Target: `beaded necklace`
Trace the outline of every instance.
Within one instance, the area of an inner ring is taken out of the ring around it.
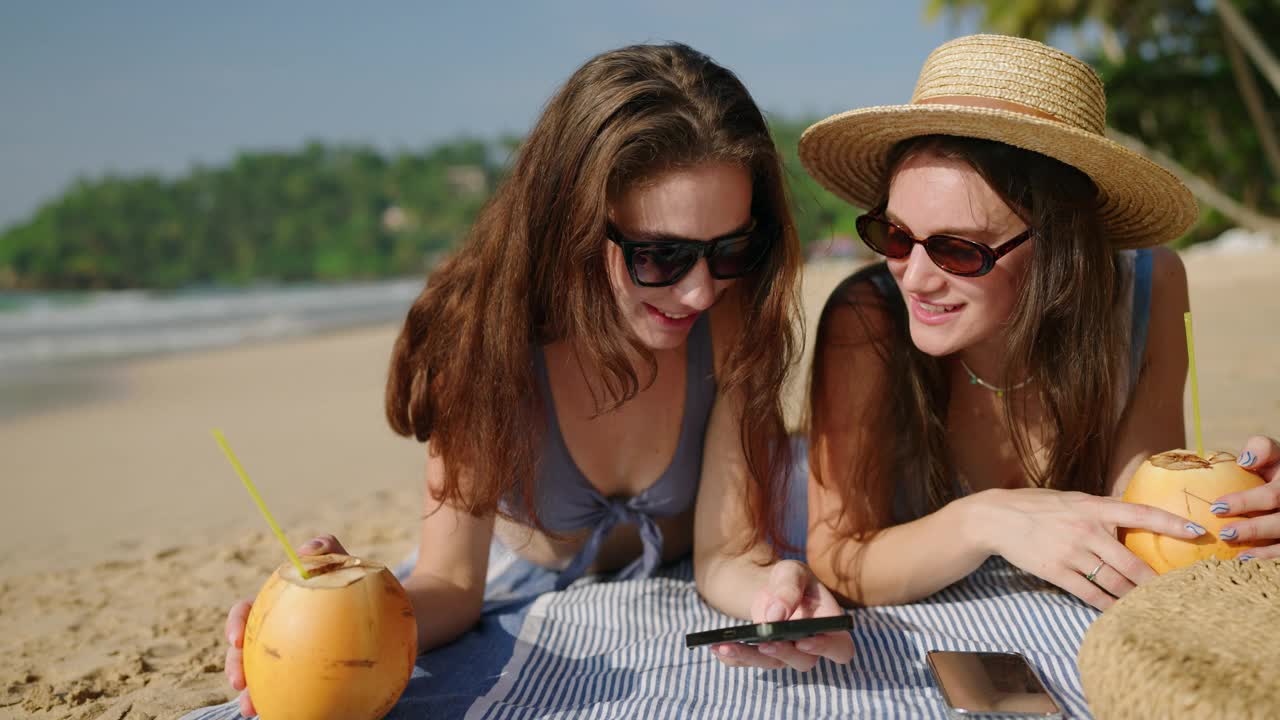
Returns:
[[[960,363],[970,378],[970,384],[974,385],[978,385],[996,393],[997,397],[1003,397],[1006,391],[1010,391],[1018,389],[1024,386],[1030,381],[1029,377],[1018,383],[1008,388],[1002,388],[989,383],[981,378],[969,368],[961,358]]]

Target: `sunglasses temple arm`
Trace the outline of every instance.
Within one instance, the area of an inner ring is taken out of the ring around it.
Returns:
[[[1010,241],[1005,243],[998,247],[991,249],[996,259],[1003,257],[1032,237],[1032,232],[1028,230]]]

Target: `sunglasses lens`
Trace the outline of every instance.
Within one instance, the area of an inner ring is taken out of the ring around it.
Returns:
[[[987,258],[981,246],[961,239],[944,236],[933,236],[926,242],[926,249],[931,259],[941,268],[954,274],[965,276],[981,275],[987,266]]]
[[[714,278],[725,279],[740,277],[751,271],[764,256],[769,245],[767,236],[762,232],[758,231],[747,236],[721,241],[708,258],[709,269]]]
[[[863,216],[857,224],[857,228],[862,239],[873,251],[890,258],[898,259],[907,257],[910,253],[913,245],[911,238],[895,226],[886,222],[882,219]]]
[[[673,283],[690,268],[697,259],[697,255],[689,249],[674,245],[652,245],[635,248],[631,253],[630,262],[636,277],[641,284],[659,286]]]

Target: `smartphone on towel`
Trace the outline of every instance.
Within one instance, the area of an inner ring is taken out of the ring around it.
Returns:
[[[941,691],[951,717],[975,720],[1014,718],[1059,719],[1064,716],[1062,711],[1030,664],[1022,654],[1014,652],[973,652],[932,650],[926,656],[929,667]]]
[[[685,647],[690,648],[718,643],[733,642],[752,645],[769,642],[798,640],[820,634],[852,629],[852,616],[846,614],[834,616],[767,623],[749,624],[687,634]]]

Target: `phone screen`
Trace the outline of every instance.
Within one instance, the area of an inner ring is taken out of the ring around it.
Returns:
[[[927,655],[928,663],[941,689],[945,700],[952,710],[967,715],[985,715],[999,717],[1031,717],[1046,718],[1061,717],[1061,710],[1026,659],[1020,653],[931,651]]]

